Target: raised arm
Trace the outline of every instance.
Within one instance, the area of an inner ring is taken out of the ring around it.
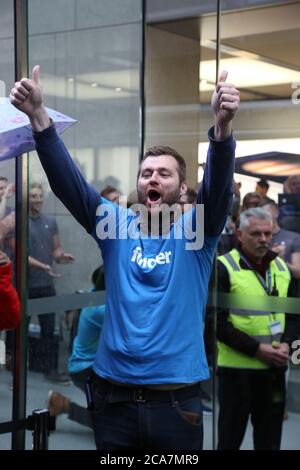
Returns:
[[[32,79],[24,78],[17,82],[11,91],[10,96],[11,103],[18,109],[23,112],[29,117],[34,134],[36,144],[36,148],[42,165],[48,178],[52,190],[79,222],[89,233],[93,230],[96,213],[96,209],[101,200],[100,196],[94,188],[88,184],[82,174],[74,163],[65,146],[57,134],[54,126],[51,121],[43,104],[42,88],[40,78],[40,70],[39,66],[34,66],[32,73]]]
[[[235,142],[232,136],[232,121],[238,108],[239,102],[239,92],[233,85],[226,82],[228,73],[224,70],[220,76],[219,81],[213,94],[211,104],[214,115],[215,126],[210,129],[208,134],[210,143],[202,184],[198,196],[197,202],[204,204],[205,230],[206,235],[217,236],[222,232],[231,204],[232,198],[232,190],[234,166],[235,146]]]

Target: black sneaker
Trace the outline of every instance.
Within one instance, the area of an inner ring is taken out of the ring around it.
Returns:
[[[70,378],[67,374],[58,372],[59,371],[52,371],[48,373],[45,373],[44,375],[45,379],[51,382],[57,383],[63,385],[70,385],[71,381],[70,382]]]

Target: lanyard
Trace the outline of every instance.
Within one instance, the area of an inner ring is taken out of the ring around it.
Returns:
[[[271,295],[272,289],[271,283],[272,284],[271,272],[270,268],[268,268],[267,273],[267,283],[266,281],[261,275],[261,274],[254,270],[254,269],[245,257],[240,252],[240,257],[244,262],[247,266],[247,267],[253,271],[263,288],[267,294],[267,295]]]
[[[240,257],[247,266],[256,276],[258,280],[262,286],[267,295],[272,295],[272,281],[271,272],[270,268],[268,268],[267,273],[267,283],[266,281],[251,265],[248,261],[243,255],[244,254],[240,253]],[[270,312],[270,316],[272,320],[275,320],[276,317],[275,317],[274,313]]]

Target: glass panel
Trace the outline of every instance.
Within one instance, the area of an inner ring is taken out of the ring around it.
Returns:
[[[235,179],[235,202],[219,246],[219,253],[224,253],[237,245],[236,228],[239,222],[239,205],[241,210],[261,205],[270,212],[273,219],[273,236],[265,234],[272,248],[286,261],[291,272],[294,289],[289,291],[289,295],[294,297],[296,304],[286,302],[284,311],[294,313],[286,322],[285,333],[289,332],[288,325],[292,325],[291,339],[299,337],[299,315],[295,306],[299,304],[300,232],[298,222],[300,198],[300,190],[297,185],[297,178],[288,180],[290,184],[284,183],[289,176],[299,174],[299,130],[296,124],[299,120],[299,97],[300,65],[298,52],[300,4],[296,2],[288,5],[270,6],[266,8],[233,11],[222,15],[221,59],[220,70],[225,69],[229,71],[229,80],[239,88],[241,93],[241,105],[234,126],[237,143],[237,159]],[[240,351],[244,351],[244,356],[237,356],[237,338],[231,329],[232,325],[251,336],[255,336],[257,342],[275,346],[274,340],[276,333],[270,331],[271,314],[256,316],[238,316],[236,311],[231,310],[230,325],[224,309],[218,315],[219,334],[226,345],[233,348],[231,352],[219,344],[219,377],[220,395],[223,401],[222,410],[232,411],[228,419],[242,417],[242,410],[237,401],[243,392],[238,388],[237,369],[256,368],[251,378],[244,372],[243,378],[244,390],[249,391],[254,383],[261,384],[257,397],[266,397],[261,415],[268,410],[267,420],[273,430],[272,447],[277,448],[281,433],[277,430],[284,418],[281,449],[300,449],[297,434],[300,425],[299,412],[299,363],[296,349],[289,361],[289,369],[285,374],[275,367],[278,387],[273,382],[268,395],[267,391],[271,378],[270,369],[264,373],[256,369],[268,363],[265,355],[261,363],[251,357],[251,344],[240,338]],[[227,292],[229,288],[226,282],[226,269],[230,272],[231,286],[236,281],[234,291],[246,297],[249,306],[252,297],[265,294],[263,288],[254,276],[243,287],[248,265],[243,265],[243,273],[238,275],[230,263],[224,270],[220,265],[217,273],[220,289]],[[249,262],[259,261],[264,251],[259,252],[239,231],[242,251]],[[248,424],[245,437],[241,436],[241,449],[253,449],[252,425]],[[276,276],[282,276],[279,270],[272,279],[272,295],[284,296],[283,287],[288,282],[283,280],[274,287]],[[233,433],[228,436],[228,420],[222,436],[224,447],[233,446]],[[258,219],[251,219],[250,226],[242,225],[240,230],[252,240],[256,235],[249,232]],[[264,437],[257,440],[257,447],[267,448],[266,431]],[[243,302],[234,306],[239,309],[252,309]],[[272,307],[266,311],[279,312],[275,298]],[[287,384],[287,400],[284,408],[284,379]],[[253,398],[251,394],[243,398],[243,406]],[[256,297],[256,310],[261,310],[259,298]],[[246,194],[255,191],[259,194],[251,194],[245,198]],[[297,232],[285,232],[282,228]],[[233,307],[233,296],[229,301]],[[279,214],[275,204],[279,204]],[[209,62],[204,65],[209,69]]]
[[[3,152],[3,145],[0,145],[0,250],[5,251],[12,261],[14,266],[14,253],[15,235],[14,222],[15,200],[14,194],[15,174],[15,160],[10,160],[2,161],[1,156]],[[13,2],[6,0],[1,3],[0,28],[0,54],[1,68],[0,95],[0,107],[4,105],[4,99],[8,94],[14,81],[14,44],[13,33],[14,29],[13,8]],[[1,401],[0,412],[0,423],[8,421],[12,419],[12,399],[13,393],[12,388],[13,378],[12,374],[13,356],[12,358],[14,335],[13,331],[2,331],[0,334],[0,369],[1,373],[0,388]],[[11,433],[0,434],[0,449],[11,449]]]
[[[146,49],[146,148],[155,145],[169,145],[183,155],[187,164],[187,182],[189,187],[193,192],[198,189],[198,148],[201,149],[201,159],[208,149],[207,133],[212,124],[212,114],[210,106],[210,102],[214,85],[214,78],[209,82],[202,79],[201,70],[202,61],[210,59],[213,63],[214,71],[216,67],[216,59],[215,46],[212,50],[205,45],[209,42],[216,44],[216,13],[208,16],[200,16],[172,21],[154,22],[147,26]],[[212,416],[213,397],[212,380],[207,380],[202,387],[203,393],[202,400],[204,411],[204,449],[212,449],[213,414]],[[184,5],[180,10],[175,4],[165,5],[164,11],[159,4],[151,3],[148,13],[151,19],[159,16],[172,17],[175,12],[180,16],[193,5]],[[207,346],[207,355],[211,366],[210,345],[212,341],[210,337]],[[217,2],[210,2],[210,11],[216,12]],[[203,4],[197,3],[197,12],[202,11]],[[154,10],[159,7],[160,13]],[[199,134],[201,141],[199,146]],[[202,177],[199,171],[200,181]]]
[[[30,0],[29,5],[29,56],[30,68],[36,64],[40,64],[46,106],[59,111],[79,121],[74,127],[65,132],[63,139],[72,156],[86,178],[99,192],[109,185],[114,186],[117,192],[127,195],[134,189],[138,162],[139,142],[139,82],[141,47],[141,3],[131,0],[111,2],[91,0],[87,1],[53,2]],[[91,427],[79,425],[71,416],[74,409],[73,402],[86,407],[84,393],[66,377],[71,346],[76,332],[80,309],[66,310],[66,294],[74,294],[76,303],[76,292],[88,292],[92,287],[91,275],[103,262],[98,248],[91,238],[55,197],[50,188],[37,156],[33,152],[30,156],[29,237],[29,254],[42,263],[37,269],[29,262],[29,299],[56,296],[55,314],[47,313],[47,300],[40,304],[41,315],[31,301],[29,332],[28,410],[44,406],[51,388],[62,395],[52,396],[52,411],[58,414],[57,431],[50,436],[50,449],[95,449]],[[75,261],[70,264],[57,264],[61,255],[60,245],[64,252],[74,255]],[[60,396],[66,396],[72,404],[66,407],[69,403]],[[53,241],[58,244],[53,252]]]

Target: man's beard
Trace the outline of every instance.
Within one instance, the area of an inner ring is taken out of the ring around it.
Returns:
[[[269,248],[269,245],[267,244],[263,244],[265,245],[261,245],[257,246],[255,251],[257,256],[262,256],[263,258],[266,254]]]

